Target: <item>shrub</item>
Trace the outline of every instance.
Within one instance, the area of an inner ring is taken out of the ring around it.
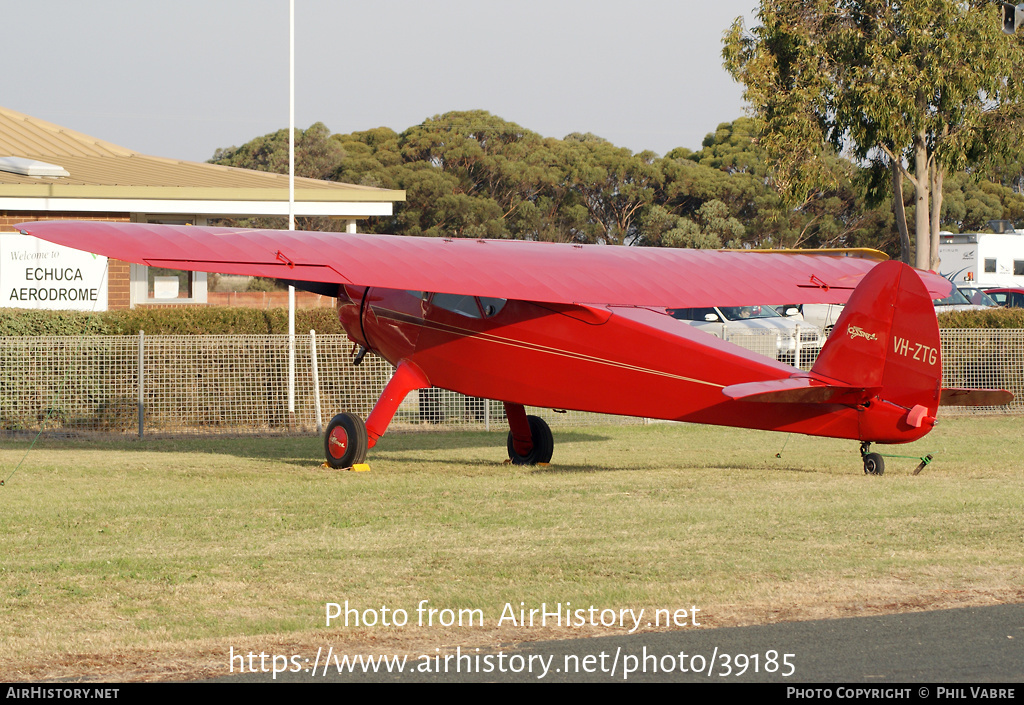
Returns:
[[[148,335],[213,335],[244,334],[251,335],[286,334],[288,316],[286,308],[262,309],[235,307],[190,306],[186,307],[139,307],[135,309],[101,312],[56,311],[13,309],[0,309],[0,336],[70,336],[93,335],[136,335],[141,329]],[[296,332],[303,335],[312,329],[321,334],[339,334],[343,332],[334,308],[296,309]]]
[[[937,317],[940,328],[951,329],[983,328],[990,329],[1024,329],[1024,309],[1018,308],[994,308],[989,310],[975,311],[953,311],[940,313]]]

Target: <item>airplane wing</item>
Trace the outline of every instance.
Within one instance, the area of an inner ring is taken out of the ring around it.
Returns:
[[[43,221],[16,225],[21,232],[73,248],[126,261],[173,269],[238,274],[302,281],[357,285],[570,304],[611,304],[662,307],[732,306],[787,303],[842,303],[876,262],[861,258],[789,254],[565,244],[500,240],[479,240],[340,233],[80,221]],[[934,298],[947,295],[950,283],[937,275],[921,273]]]

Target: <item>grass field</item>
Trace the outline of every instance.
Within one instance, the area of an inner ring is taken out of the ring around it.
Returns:
[[[8,680],[77,676],[172,679],[227,671],[229,649],[315,652],[317,648],[414,652],[613,632],[605,627],[569,628],[497,624],[505,606],[571,603],[576,608],[682,609],[697,606],[702,627],[1024,601],[1024,441],[1019,417],[960,417],[946,420],[920,443],[874,449],[913,456],[932,452],[937,459],[916,477],[914,459],[889,459],[884,477],[864,476],[854,442],[675,424],[559,430],[551,467],[503,466],[505,436],[498,433],[409,433],[387,436],[371,454],[369,474],[322,469],[319,439],[265,438],[100,441],[43,439],[25,456],[29,441],[0,443],[0,611],[0,664]],[[401,628],[325,626],[325,603],[347,601],[359,610],[406,609],[411,623]],[[420,601],[438,610],[479,610],[484,626],[416,626]]]

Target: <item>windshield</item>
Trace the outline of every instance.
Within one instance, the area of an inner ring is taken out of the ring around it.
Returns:
[[[741,307],[718,307],[725,318],[729,321],[734,321],[769,318],[783,318],[772,306],[745,306]]]
[[[961,287],[960,292],[969,300],[971,304],[987,306],[999,306],[989,295],[979,288],[973,287]]]
[[[970,301],[954,286],[951,291],[950,295],[941,299],[936,299],[932,302],[936,305],[969,305]]]

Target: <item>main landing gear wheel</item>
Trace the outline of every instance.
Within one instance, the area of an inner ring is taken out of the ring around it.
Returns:
[[[365,424],[358,415],[348,412],[344,412],[335,416],[328,425],[324,437],[326,461],[331,468],[344,469],[365,462],[368,449],[368,436]]]
[[[507,446],[509,457],[514,465],[531,465],[550,462],[553,452],[553,436],[547,423],[538,416],[526,416],[529,423],[533,446],[532,450],[525,455],[520,455],[515,451],[512,432],[508,434]]]
[[[877,453],[867,453],[863,458],[865,474],[874,475],[883,475],[885,466],[883,457]]]

